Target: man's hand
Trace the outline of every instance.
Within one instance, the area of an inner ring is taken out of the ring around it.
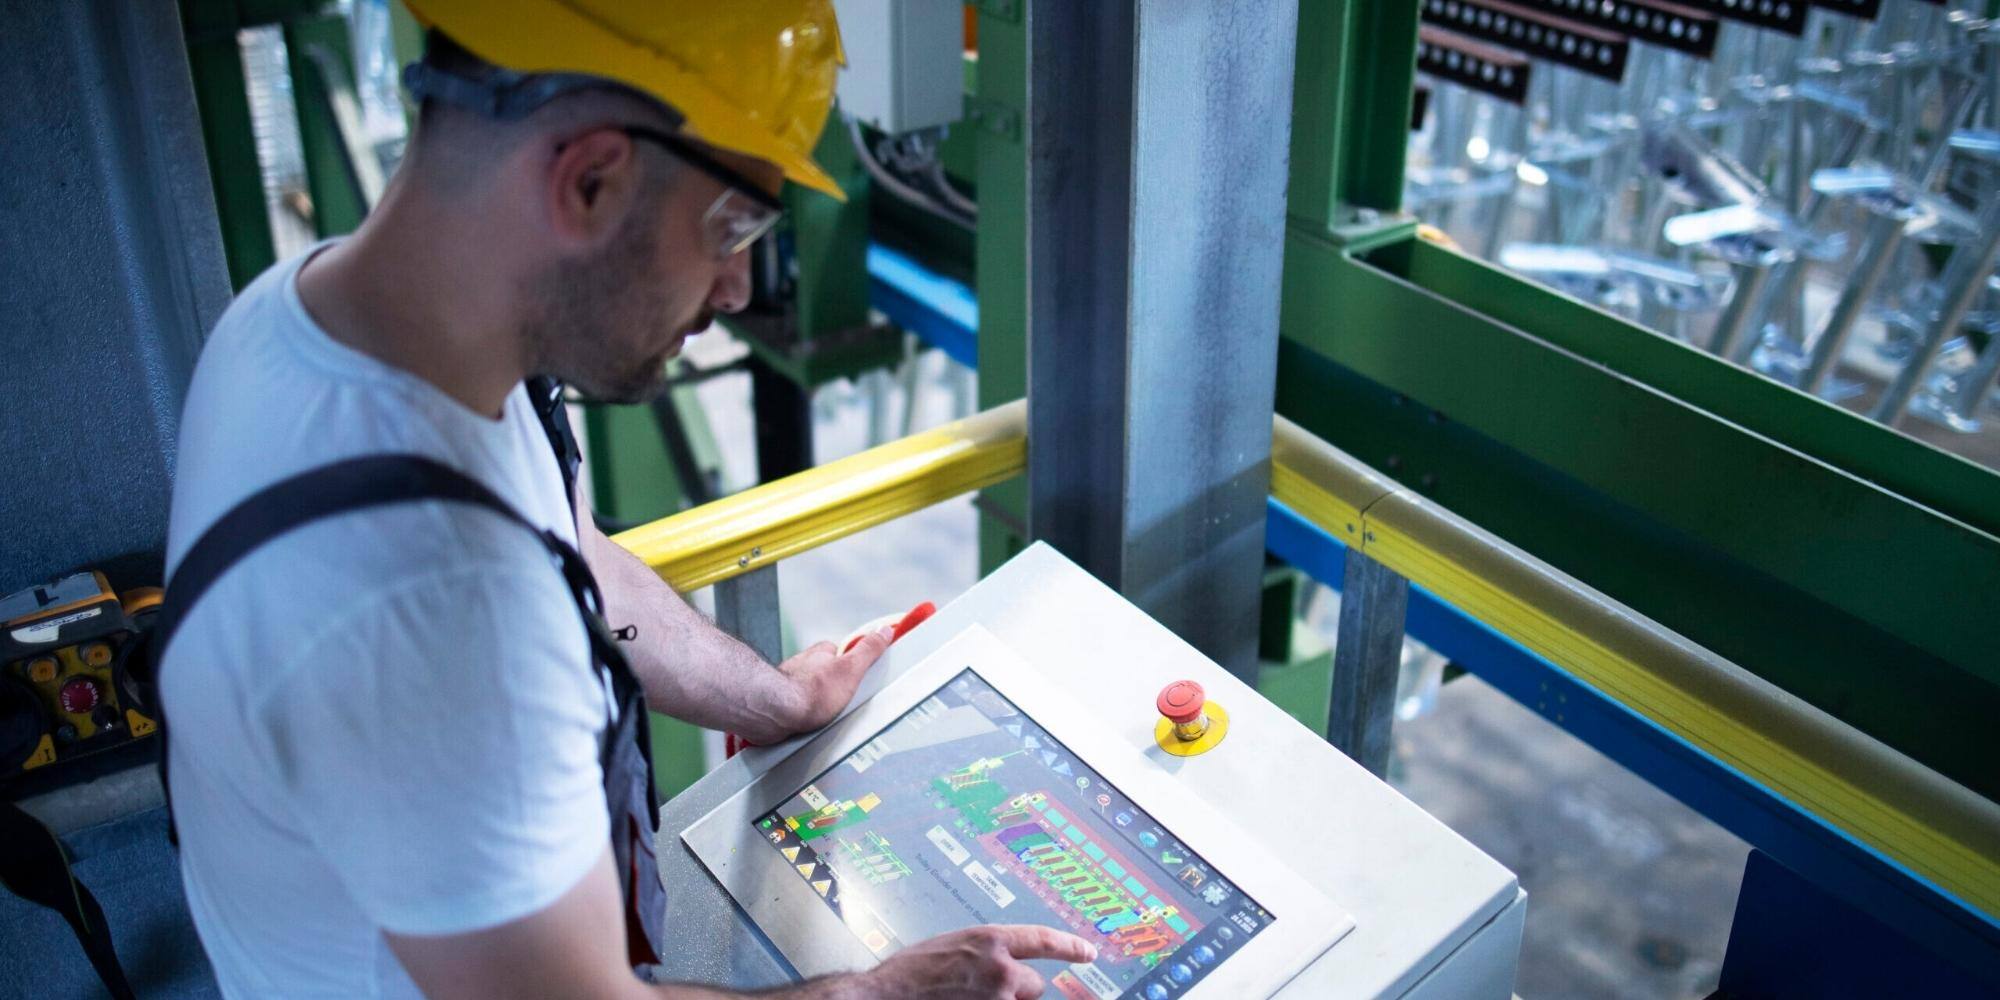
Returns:
[[[1041,975],[1024,963],[1031,959],[1052,959],[1072,963],[1094,961],[1096,947],[1079,937],[1035,925],[997,925],[972,928],[935,937],[898,952],[875,969],[859,976],[866,996],[894,1000],[921,998],[928,1000],[1034,1000],[1042,995],[1046,985]]]
[[[799,699],[790,715],[779,721],[785,731],[773,734],[741,733],[755,743],[766,744],[821,727],[830,721],[848,704],[865,673],[889,647],[893,639],[893,627],[885,627],[858,640],[844,653],[835,642],[821,641],[778,664],[778,670],[795,688]]]
[[[637,635],[624,649],[653,709],[707,728],[733,732],[757,744],[771,744],[824,725],[849,702],[864,673],[888,645],[889,634],[869,635],[843,654],[830,643],[817,644],[773,669],[756,652],[718,629],[627,550],[607,539],[587,517],[579,526],[579,543],[605,595],[607,619],[614,627],[633,626]]]

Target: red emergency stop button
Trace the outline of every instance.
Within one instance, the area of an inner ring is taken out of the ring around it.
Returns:
[[[1213,750],[1222,740],[1229,729],[1229,715],[1222,705],[1209,701],[1201,684],[1191,680],[1180,680],[1166,686],[1156,698],[1156,707],[1161,717],[1153,724],[1153,738],[1159,749],[1177,757],[1192,757]]]
[[[1191,680],[1180,680],[1170,684],[1161,691],[1156,701],[1156,707],[1161,715],[1178,724],[1196,721],[1201,715],[1206,702],[1205,693],[1200,684]]]
[[[101,695],[97,682],[90,678],[76,677],[66,682],[59,690],[59,698],[62,709],[70,714],[88,714],[100,703]]]
[[[1156,700],[1156,707],[1160,714],[1172,723],[1175,737],[1183,741],[1197,741],[1208,729],[1208,720],[1204,712],[1207,703],[1203,689],[1198,683],[1190,680],[1181,680],[1170,684],[1162,690]]]

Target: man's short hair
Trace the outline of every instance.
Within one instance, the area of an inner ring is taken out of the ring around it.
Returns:
[[[583,73],[523,73],[490,63],[435,28],[427,30],[423,58],[404,69],[404,85],[418,102],[417,126],[410,148],[456,184],[484,171],[487,165],[530,136],[547,129],[603,123],[641,124],[678,133],[685,118],[656,98],[612,79]],[[674,172],[671,164],[648,171],[663,180]]]
[[[505,121],[522,120],[555,100],[572,94],[595,93],[618,95],[651,113],[652,125],[664,124],[678,131],[684,117],[653,96],[609,78],[578,72],[519,72],[486,61],[434,28],[426,32],[423,58],[405,71],[405,85],[420,98],[419,119],[442,105],[462,107],[492,119]]]

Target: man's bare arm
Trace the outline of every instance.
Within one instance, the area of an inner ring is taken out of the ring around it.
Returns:
[[[1077,937],[1038,926],[975,927],[909,946],[870,972],[827,977],[773,991],[745,994],[681,984],[645,984],[627,966],[622,909],[609,847],[588,874],[574,887],[540,912],[487,929],[454,935],[421,936],[384,933],[389,947],[429,1000],[541,1000],[552,996],[587,1000],[725,1000],[750,995],[776,1000],[1031,1000],[1043,994],[1045,981],[1024,962],[1037,958],[1081,963],[1095,959],[1095,948]]]
[[[848,703],[863,674],[889,644],[888,634],[869,636],[845,654],[823,641],[774,668],[741,642],[721,631],[636,557],[605,536],[586,516],[579,526],[580,547],[604,591],[608,621],[615,627],[635,626],[638,634],[624,647],[653,709],[704,727],[735,732],[759,744],[773,743],[824,724]]]
[[[688,985],[652,985],[641,982],[631,971],[623,949],[626,936],[612,858],[608,846],[596,865],[577,885],[542,911],[484,930],[455,935],[419,936],[384,933],[387,942],[407,972],[429,1000],[503,1000],[556,997],[588,998],[592,1000],[722,1000],[743,995]],[[850,976],[815,980],[775,994],[788,1000],[842,1000],[863,995]]]

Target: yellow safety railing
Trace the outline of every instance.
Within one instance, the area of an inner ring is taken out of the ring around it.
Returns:
[[[637,555],[679,591],[695,590],[960,495],[1016,476],[1026,468],[1026,403],[1019,401],[920,433],[617,534],[613,539]]]
[[[1273,495],[1308,519],[1450,604],[1986,913],[2000,915],[2000,807],[1969,790],[1398,485],[1281,417],[1274,433]]]
[[[1283,418],[1275,419],[1271,493],[1314,524],[1645,717],[1988,914],[2000,915],[2000,807],[1389,480]],[[1026,470],[1026,403],[1017,402],[693,509],[615,536],[679,590],[697,589],[961,494],[1011,478]]]

